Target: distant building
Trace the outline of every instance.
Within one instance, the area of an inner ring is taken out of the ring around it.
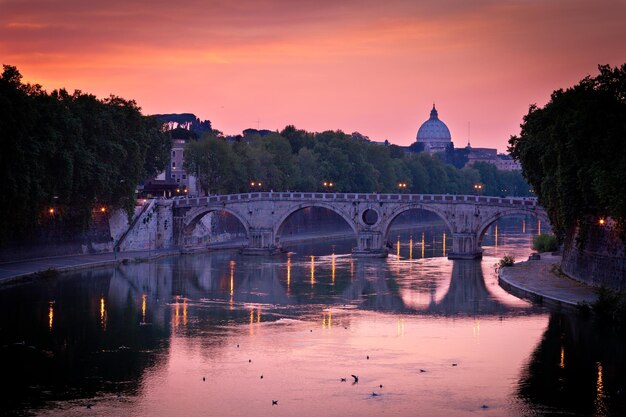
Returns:
[[[439,119],[437,111],[434,104],[430,114],[430,118],[421,125],[416,136],[416,142],[419,144],[423,144],[424,151],[430,153],[441,152],[445,151],[447,147],[451,145],[452,141],[450,132],[446,124]]]
[[[182,191],[179,191],[180,194],[197,195],[198,191],[197,184],[195,176],[188,174],[184,167],[184,150],[188,139],[179,139],[173,138],[172,141],[171,158],[170,163],[165,173],[165,179],[177,183]]]
[[[154,178],[144,180],[138,187],[138,198],[164,197],[168,198],[177,196],[190,195],[198,195],[199,191],[197,183],[196,177],[188,174],[184,167],[184,151],[187,141],[192,139],[173,138],[169,164],[166,167],[166,169]]]
[[[521,165],[509,155],[497,153],[497,149],[489,148],[474,148],[469,145],[465,148],[469,150],[468,159],[466,166],[470,166],[477,162],[483,162],[495,165],[498,170],[509,171],[521,171]]]

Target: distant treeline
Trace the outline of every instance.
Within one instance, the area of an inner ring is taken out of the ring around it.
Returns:
[[[340,131],[313,133],[288,126],[280,132],[258,134],[251,132],[242,137],[226,139],[214,133],[205,134],[201,139],[189,141],[185,153],[185,168],[191,174],[197,176],[201,190],[210,193],[236,193],[257,190],[292,191],[322,191],[396,193],[434,193],[531,196],[528,185],[519,172],[504,172],[487,163],[476,163],[470,167],[460,169],[445,161],[451,152],[434,155],[410,152],[396,145],[385,145],[372,143],[359,134],[347,134]]]
[[[99,101],[95,96],[77,91],[71,93],[58,89],[49,94],[38,85],[23,84],[17,68],[5,65],[0,80],[0,174],[1,179],[0,218],[0,246],[13,242],[21,242],[41,237],[42,231],[50,230],[50,223],[63,223],[65,236],[69,227],[78,234],[85,229],[96,213],[117,208],[133,209],[135,202],[135,192],[138,182],[163,170],[169,161],[170,143],[169,134],[164,133],[156,119],[143,116],[135,102],[113,96]]]

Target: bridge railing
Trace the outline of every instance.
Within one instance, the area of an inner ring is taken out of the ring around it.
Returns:
[[[389,194],[367,193],[336,193],[314,192],[253,192],[240,194],[217,195],[189,198],[178,198],[174,200],[174,205],[178,207],[189,206],[195,206],[214,203],[240,202],[260,200],[305,201],[327,201],[392,202],[398,203],[405,202],[426,203],[430,202],[443,203],[472,203],[518,205],[534,207],[538,205],[537,199],[533,197],[502,197],[467,195],[439,194]]]

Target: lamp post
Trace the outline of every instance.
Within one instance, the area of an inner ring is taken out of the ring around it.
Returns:
[[[476,196],[477,195],[480,195],[484,186],[483,185],[482,183],[477,183],[473,185]]]
[[[398,188],[400,193],[404,192],[408,186],[406,182],[400,181],[397,185]]]
[[[330,190],[332,191],[333,187],[334,187],[334,183],[329,181],[324,181],[322,184],[324,191],[327,192]]]
[[[260,191],[262,188],[262,182],[260,181],[252,181],[251,180],[250,185],[252,191]]]

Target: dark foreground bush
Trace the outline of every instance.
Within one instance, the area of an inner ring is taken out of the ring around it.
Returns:
[[[606,288],[602,287],[597,290],[598,298],[591,306],[592,310],[602,322],[622,325],[626,324],[626,297],[622,294]]]
[[[505,255],[501,260],[500,258],[499,265],[500,267],[504,267],[513,266],[515,260],[514,256],[510,255]]]

